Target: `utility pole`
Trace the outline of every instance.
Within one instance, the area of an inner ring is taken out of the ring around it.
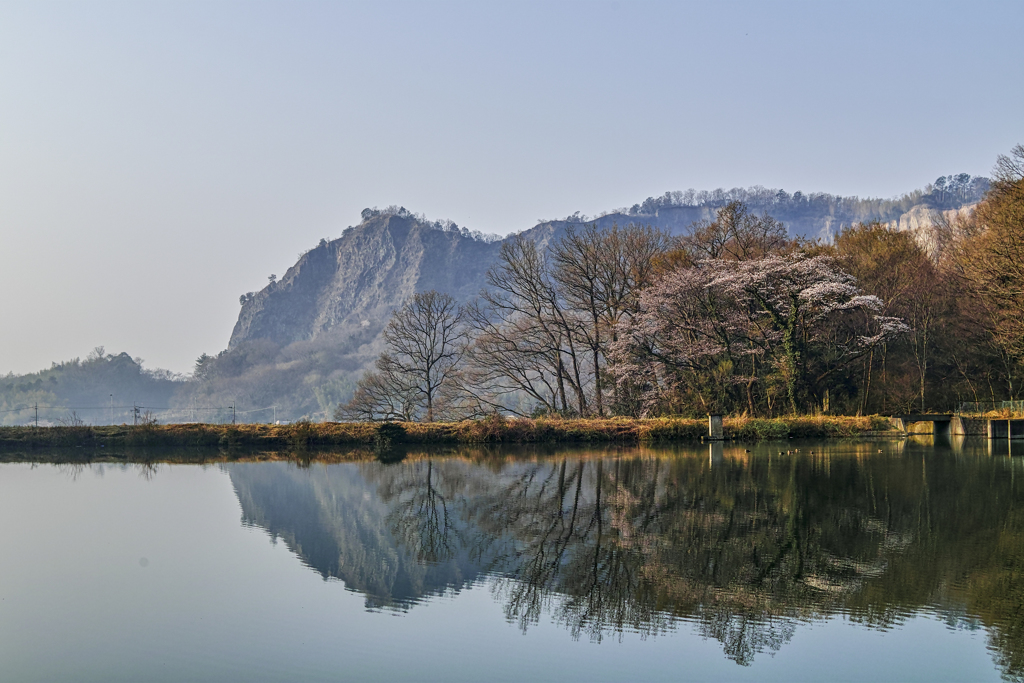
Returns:
[[[137,405],[133,402],[133,426],[137,426],[138,410],[138,409]]]
[[[232,408],[232,424],[235,425],[236,423],[235,409],[235,405],[234,404],[230,407]]]
[[[34,417],[35,425],[36,429],[38,429],[38,403],[36,402],[34,406],[35,410],[35,419]]]

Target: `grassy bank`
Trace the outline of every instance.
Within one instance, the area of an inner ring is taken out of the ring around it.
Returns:
[[[302,423],[286,425],[244,424],[236,425],[198,424],[146,425],[142,426],[0,427],[0,449],[20,449],[41,447],[136,447],[301,449],[346,446],[384,446],[394,443],[427,444],[512,443],[604,443],[695,442],[707,435],[707,421],[699,419],[667,418],[643,420],[624,418],[596,419],[507,419],[492,417],[482,420],[442,423]],[[896,434],[886,417],[807,416],[766,419],[725,417],[724,434],[727,439],[755,440],[794,438],[829,438],[886,433]]]

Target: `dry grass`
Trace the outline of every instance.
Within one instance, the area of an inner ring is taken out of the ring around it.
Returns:
[[[379,423],[333,423],[298,423],[286,425],[245,424],[235,425],[184,424],[133,426],[59,427],[40,428],[24,427],[0,427],[0,448],[51,447],[98,447],[102,446],[153,447],[288,450],[345,446],[372,446],[379,441]],[[621,418],[593,419],[511,419],[493,416],[482,420],[438,423],[403,423],[392,438],[396,443],[425,444],[509,443],[600,443],[694,442],[707,435],[707,421],[703,419],[671,418],[641,419]],[[893,431],[887,417],[806,416],[768,419],[736,417],[724,418],[724,434],[727,439],[756,440],[788,438],[843,437]]]
[[[1002,409],[998,410],[992,410],[984,412],[972,413],[965,413],[964,416],[973,419],[1024,419],[1024,411],[1007,409]]]

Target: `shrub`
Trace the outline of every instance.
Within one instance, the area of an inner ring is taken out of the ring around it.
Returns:
[[[405,429],[401,424],[394,422],[382,422],[377,428],[374,437],[374,445],[378,453],[388,450],[395,444],[403,441],[406,433]]]
[[[780,419],[773,419],[754,418],[741,421],[731,429],[733,438],[748,440],[786,439],[790,434],[790,425]]]

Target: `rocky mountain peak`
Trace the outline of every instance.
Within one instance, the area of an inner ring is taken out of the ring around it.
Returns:
[[[322,243],[301,256],[279,281],[268,284],[263,290],[242,296],[242,308],[229,343],[229,349],[247,340],[266,339],[282,346],[298,341],[315,339],[328,332],[351,334],[367,327],[380,330],[392,312],[415,292],[433,289],[450,294],[462,302],[478,294],[487,269],[496,259],[500,244],[473,237],[455,227],[447,229],[410,215],[372,213],[357,226],[346,229],[340,238]]]

